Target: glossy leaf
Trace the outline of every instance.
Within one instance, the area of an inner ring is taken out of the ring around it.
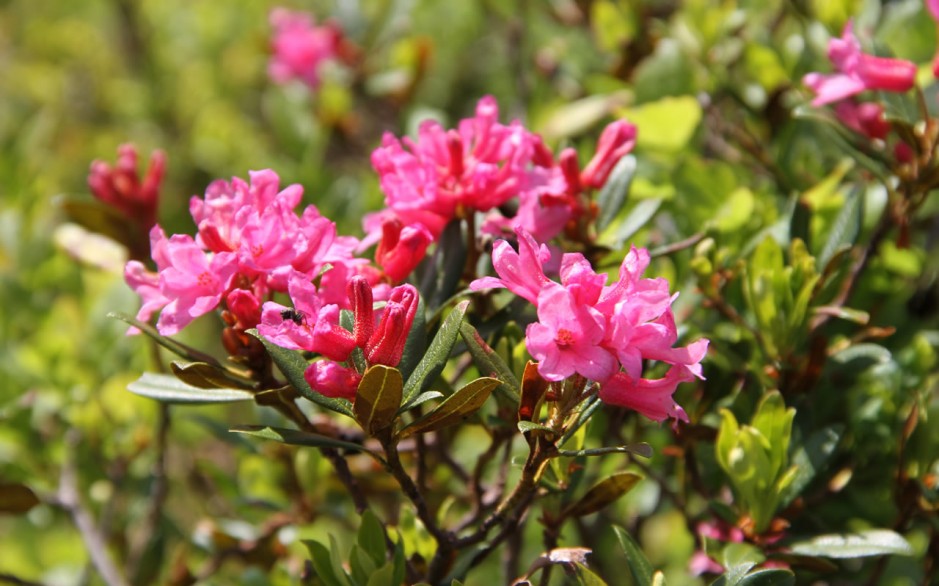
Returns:
[[[361,522],[357,536],[357,544],[362,550],[370,556],[376,566],[382,566],[385,562],[386,555],[385,538],[385,533],[383,525],[376,515],[368,508],[362,513]]]
[[[425,433],[449,427],[466,420],[479,410],[499,383],[497,379],[483,377],[472,381],[442,402],[429,414],[405,427],[400,433],[400,437],[407,437],[416,433]]]
[[[333,448],[368,453],[374,457],[378,457],[363,445],[309,432],[271,426],[253,425],[243,425],[230,428],[231,432],[264,439],[272,440],[291,445],[324,448]]]
[[[439,391],[426,391],[411,400],[410,404],[402,405],[398,412],[401,413],[414,408],[426,402],[444,397],[444,394]]]
[[[796,471],[795,476],[781,496],[780,506],[785,507],[795,499],[827,464],[837,448],[843,431],[843,426],[831,426],[817,431],[808,437],[805,442],[798,446],[791,457],[791,464]]]
[[[903,536],[891,530],[881,529],[874,529],[851,534],[830,534],[818,536],[806,541],[790,544],[790,551],[795,554],[802,555],[844,559],[882,555],[913,555],[913,549]]]
[[[818,257],[818,269],[823,269],[838,250],[844,247],[849,247],[854,244],[861,230],[864,216],[864,205],[865,197],[857,187],[847,195],[844,203],[834,220],[829,230],[828,237]]]
[[[178,404],[200,404],[225,403],[243,401],[253,401],[256,395],[243,389],[227,388],[201,388],[190,385],[169,374],[145,372],[139,379],[129,384],[127,388],[133,393],[165,403]]]
[[[284,348],[272,343],[252,329],[247,332],[258,338],[265,347],[277,366],[297,392],[305,398],[327,409],[354,418],[349,400],[326,397],[313,390],[306,381],[304,374],[309,364],[300,352]]]
[[[409,408],[413,400],[428,388],[442,371],[449,357],[458,336],[468,306],[470,301],[462,301],[454,307],[443,321],[437,333],[421,359],[408,378],[403,390],[404,404]]]
[[[511,370],[501,357],[481,338],[477,330],[467,322],[460,327],[460,333],[466,344],[477,368],[481,374],[498,379],[499,383],[498,387],[516,404],[519,400],[518,390],[520,385]]]
[[[562,512],[563,516],[579,517],[597,512],[631,491],[643,477],[631,472],[619,472],[606,477],[594,486],[580,499],[569,506]]]
[[[173,360],[170,365],[174,375],[187,384],[201,388],[233,388],[253,389],[253,382],[235,377],[225,369],[218,366],[203,362],[198,362],[184,364]]]
[[[25,484],[0,484],[0,513],[13,514],[22,514],[26,513],[40,502],[35,493]]]
[[[368,435],[374,435],[392,425],[398,412],[403,394],[403,382],[401,374],[397,369],[381,365],[373,365],[364,374],[359,384],[353,409],[356,419]]]
[[[789,569],[773,568],[773,569],[754,570],[742,578],[739,582],[739,586],[792,586],[795,582],[795,575]]]

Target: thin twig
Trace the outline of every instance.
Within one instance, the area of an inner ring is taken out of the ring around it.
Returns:
[[[166,472],[166,458],[168,434],[171,423],[170,406],[161,402],[159,406],[155,449],[155,459],[151,472],[151,491],[150,498],[140,535],[138,540],[129,554],[125,566],[128,573],[132,575],[148,549],[153,544],[162,516],[162,512],[168,493],[168,482]]]

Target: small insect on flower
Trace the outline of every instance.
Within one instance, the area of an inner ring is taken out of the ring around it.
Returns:
[[[288,319],[292,321],[297,325],[301,325],[305,319],[306,315],[303,311],[292,309],[285,309],[280,312],[282,319],[286,320]]]

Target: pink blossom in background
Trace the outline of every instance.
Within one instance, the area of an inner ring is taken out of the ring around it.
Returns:
[[[637,130],[634,125],[625,120],[617,120],[606,127],[601,135],[595,155],[582,171],[580,180],[583,185],[598,189],[604,186],[613,168],[622,157],[632,151],[636,141]]]
[[[137,150],[133,144],[123,144],[118,149],[118,160],[113,166],[105,161],[97,160],[92,162],[87,180],[90,189],[95,197],[104,203],[113,207],[147,231],[156,223],[156,217],[159,200],[159,190],[165,172],[166,158],[165,154],[159,150],[152,152],[146,174],[141,179]]]
[[[835,115],[844,125],[858,133],[873,139],[883,140],[889,133],[891,128],[890,123],[885,120],[883,116],[884,108],[875,102],[857,103],[852,100],[845,100],[838,103],[835,107]]]
[[[497,241],[493,250],[493,265],[499,277],[483,277],[470,284],[472,291],[503,286],[536,305],[538,321],[529,325],[526,334],[526,347],[538,363],[539,374],[548,381],[560,381],[577,374],[600,383],[600,398],[608,403],[630,408],[657,422],[669,418],[687,421],[687,415],[671,397],[679,384],[703,377],[700,363],[706,355],[709,341],[701,339],[683,347],[675,347],[679,333],[670,307],[676,296],[669,292],[667,280],[641,277],[650,262],[648,251],[633,247],[624,259],[616,282],[605,286],[606,275],[596,273],[585,257],[578,253],[563,254],[560,266],[560,283],[548,279],[543,270],[547,250],[526,233],[518,231],[519,250],[517,254],[506,241]],[[656,379],[643,378],[644,361],[655,361],[669,366],[663,376]]]
[[[842,100],[866,90],[879,90],[895,92],[906,92],[914,86],[916,67],[912,62],[900,59],[877,57],[863,53],[858,40],[853,33],[852,25],[850,21],[845,27],[841,38],[834,38],[829,41],[828,56],[839,73],[833,74],[810,73],[803,78],[803,83],[817,95],[811,104],[816,107]]]
[[[311,14],[291,11],[281,8],[272,10],[269,18],[273,31],[271,42],[272,55],[268,67],[268,74],[273,81],[281,84],[297,78],[314,90],[320,85],[320,70],[324,62],[338,58],[343,33],[335,24],[329,23],[322,26],[315,26],[315,19]]]

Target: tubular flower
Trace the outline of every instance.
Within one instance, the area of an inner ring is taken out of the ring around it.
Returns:
[[[563,254],[560,268],[560,284],[544,276],[536,242],[528,234],[518,231],[520,251],[517,255],[505,241],[497,242],[493,252],[493,265],[500,278],[486,277],[470,283],[473,290],[495,287],[506,287],[536,305],[538,320],[526,329],[526,347],[538,363],[539,374],[548,381],[561,381],[576,374],[600,383],[600,398],[608,403],[630,408],[657,422],[669,418],[687,420],[687,415],[671,398],[678,384],[703,377],[700,363],[707,351],[708,340],[702,339],[683,347],[675,347],[678,335],[671,305],[677,295],[670,295],[666,280],[641,277],[650,261],[647,250],[632,247],[622,263],[618,281],[605,286],[606,276],[595,272],[585,257],[577,253]],[[658,379],[643,378],[644,361],[655,361],[668,365],[665,375]]]
[[[863,53],[858,40],[853,33],[852,22],[845,25],[841,38],[834,38],[829,41],[828,56],[839,73],[826,75],[818,73],[810,73],[803,78],[803,83],[817,95],[811,104],[816,107],[842,100],[866,90],[880,90],[894,92],[905,92],[913,87],[915,80],[916,66],[910,61],[899,59],[877,57]]]
[[[96,198],[120,211],[126,217],[134,221],[146,231],[156,223],[156,216],[159,199],[159,191],[166,165],[166,156],[162,151],[158,150],[151,153],[149,167],[145,175],[141,180],[137,150],[133,144],[123,144],[118,149],[118,160],[113,166],[99,159],[92,162],[87,180],[90,189]]]

